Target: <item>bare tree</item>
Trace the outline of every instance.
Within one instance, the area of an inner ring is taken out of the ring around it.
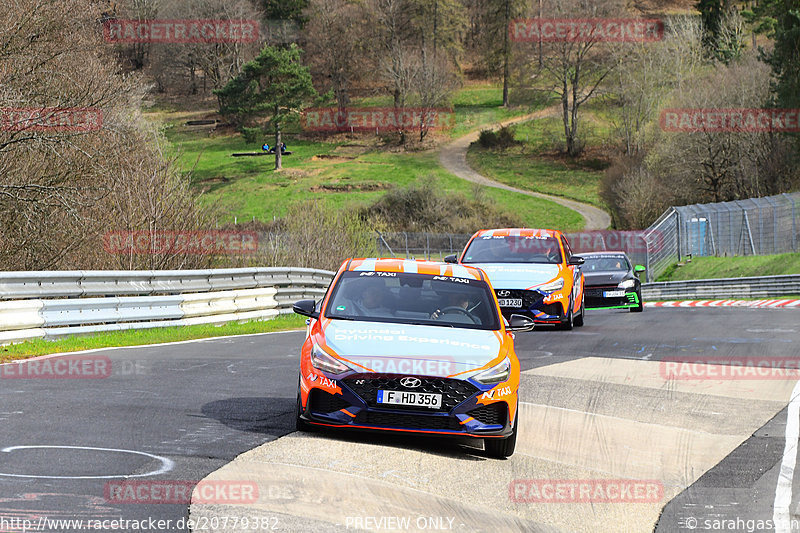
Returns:
[[[599,93],[600,88],[617,66],[617,59],[610,49],[618,43],[605,43],[599,35],[593,32],[578,39],[566,39],[541,43],[542,53],[541,67],[539,67],[534,46],[518,46],[522,58],[527,75],[545,84],[560,99],[564,136],[567,154],[571,156],[578,156],[584,148],[580,139],[579,110],[584,104]],[[545,0],[543,10],[546,19],[567,19],[574,20],[596,18],[621,18],[625,12],[621,1],[613,0],[597,3],[586,0]]]
[[[0,83],[0,101],[4,102],[0,142],[0,233],[4,236],[0,250],[2,269],[97,268],[115,261],[102,250],[102,234],[117,225],[144,195],[146,178],[157,171],[182,179],[159,154],[137,111],[145,89],[138,76],[121,76],[107,45],[102,39],[99,6],[79,0],[9,0],[0,23],[0,62],[3,66]],[[173,202],[183,201],[182,208],[168,215],[176,219],[193,220],[195,208],[186,189],[173,191]],[[139,182],[135,196],[127,190]],[[131,226],[138,220],[133,213],[129,218]],[[22,118],[12,110],[23,110]]]
[[[781,192],[797,177],[796,162],[787,140],[777,132],[759,131],[753,128],[726,127],[720,128],[707,127],[695,132],[660,132],[647,161],[648,168],[664,183],[673,184],[680,201],[692,203],[702,201],[724,201]],[[769,97],[769,67],[750,54],[741,60],[719,68],[687,85],[680,97],[670,101],[670,107],[713,110],[763,108]]]
[[[702,61],[702,32],[698,21],[694,17],[672,17],[667,24],[664,41],[629,43],[611,50],[616,57],[617,67],[612,75],[610,88],[614,91],[612,98],[618,110],[618,117],[614,122],[623,144],[625,154],[633,155],[646,150],[646,126],[651,123],[661,105],[671,89],[680,89],[686,77],[695,75]]]
[[[366,74],[364,66],[369,65],[369,58],[365,50],[364,36],[361,28],[366,26],[364,19],[366,15],[361,4],[348,0],[312,0],[307,10],[309,21],[304,28],[307,41],[307,55],[314,77],[321,80],[325,87],[333,90],[339,108],[346,108],[350,103],[350,93],[352,85]]]
[[[260,48],[259,43],[234,40],[230,42],[191,43],[155,43],[151,45],[151,59],[149,73],[157,82],[162,90],[176,90],[193,94],[200,93],[204,94],[221,87],[240,72],[243,64],[257,55]],[[161,0],[158,18],[169,19],[181,19],[190,18],[208,20],[257,20],[260,16],[249,0]]]

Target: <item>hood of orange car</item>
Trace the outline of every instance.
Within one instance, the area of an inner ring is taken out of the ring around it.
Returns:
[[[557,277],[561,272],[562,266],[558,264],[550,264],[534,263],[530,264],[508,263],[472,263],[468,265],[480,268],[487,274],[494,289],[528,289],[547,282]]]
[[[333,319],[324,330],[325,344],[342,358],[357,365],[357,369],[376,372],[442,376],[449,376],[481,368],[500,356],[502,335],[494,331],[419,325],[407,325],[390,323],[346,321]]]

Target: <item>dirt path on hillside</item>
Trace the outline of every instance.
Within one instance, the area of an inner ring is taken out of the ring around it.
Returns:
[[[439,155],[439,161],[449,172],[465,180],[486,186],[502,189],[552,201],[577,212],[585,219],[584,230],[607,229],[611,223],[611,216],[603,210],[591,205],[568,199],[516,188],[490,179],[478,173],[468,165],[466,157],[470,144],[479,138],[479,129],[449,143],[441,148]],[[558,113],[560,106],[556,105],[530,114],[500,122],[499,126],[503,126],[553,115]]]

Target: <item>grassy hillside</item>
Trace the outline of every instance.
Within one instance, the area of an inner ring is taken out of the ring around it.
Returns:
[[[519,144],[504,150],[483,148],[476,143],[471,146],[468,155],[468,163],[479,172],[497,181],[522,189],[573,199],[603,208],[603,203],[598,194],[600,181],[607,163],[590,149],[585,156],[574,162],[554,153],[553,146],[560,141],[558,128],[562,125],[559,117],[548,117],[518,124],[514,127],[516,140]],[[589,147],[601,144],[600,127],[587,126],[584,139]]]
[[[371,204],[390,188],[407,186],[418,181],[435,179],[438,186],[449,192],[458,192],[469,197],[474,194],[474,185],[450,175],[439,166],[436,151],[403,152],[394,147],[380,146],[380,139],[374,136],[339,136],[317,141],[288,136],[285,141],[294,154],[284,157],[284,171],[273,171],[274,160],[270,157],[230,157],[233,152],[259,151],[259,143],[247,143],[243,137],[231,131],[215,132],[208,128],[185,125],[185,121],[213,116],[213,109],[186,111],[174,109],[154,109],[150,116],[163,124],[166,137],[184,169],[192,174],[192,187],[201,194],[199,202],[219,209],[220,223],[258,219],[266,222],[285,215],[291,203],[317,197],[338,208]],[[583,218],[576,213],[552,202],[496,189],[486,189],[482,194],[496,202],[500,208],[516,214],[524,225],[557,227],[568,231],[582,228]],[[532,112],[528,109],[499,110],[500,87],[477,83],[462,89],[455,97],[456,128],[442,137],[447,138],[507,117]],[[358,105],[386,105],[382,100],[359,101]]]

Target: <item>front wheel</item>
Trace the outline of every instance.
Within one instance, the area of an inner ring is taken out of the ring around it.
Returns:
[[[580,315],[574,318],[574,325],[578,327],[582,327],[584,325],[585,309],[585,304],[583,298],[582,298],[580,310]]]
[[[642,312],[643,310],[643,303],[641,295],[640,291],[637,295],[638,302],[639,302],[637,307],[634,307],[630,308],[631,313],[632,312]]]
[[[515,450],[519,417],[520,415],[518,406],[517,405],[516,416],[511,435],[504,438],[484,438],[484,447],[487,454],[491,457],[502,459],[512,456]]]

